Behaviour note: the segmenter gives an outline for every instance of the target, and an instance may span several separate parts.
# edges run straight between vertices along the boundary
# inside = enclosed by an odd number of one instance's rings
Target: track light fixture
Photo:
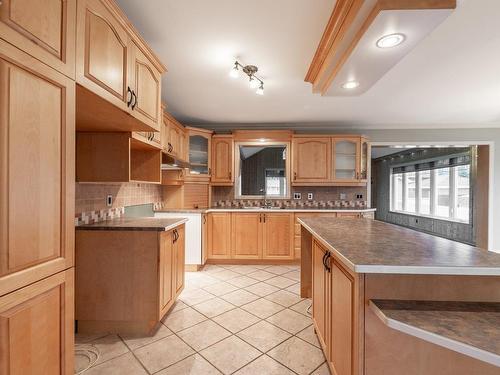
[[[264,84],[263,80],[257,77],[256,74],[258,70],[257,66],[251,65],[244,65],[240,63],[237,59],[234,63],[234,66],[231,70],[229,74],[231,78],[236,78],[240,75],[240,71],[244,73],[248,77],[249,83],[249,87],[252,89],[256,89],[256,94],[260,95],[264,95]]]

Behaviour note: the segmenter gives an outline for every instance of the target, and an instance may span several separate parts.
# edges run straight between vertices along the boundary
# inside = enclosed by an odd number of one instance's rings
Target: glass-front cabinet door
[[[332,138],[333,156],[333,181],[342,181],[346,182],[348,181],[357,182],[359,174],[359,162],[360,138],[356,137],[352,137],[348,138]]]
[[[206,132],[202,130],[195,130],[188,127],[189,139],[189,161],[190,165],[189,174],[189,178],[196,180],[205,180],[210,178],[211,171],[210,166],[211,136],[211,132]]]

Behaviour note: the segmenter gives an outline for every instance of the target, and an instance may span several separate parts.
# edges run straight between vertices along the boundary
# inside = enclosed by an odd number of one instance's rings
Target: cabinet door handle
[[[131,107],[130,106],[132,102],[133,96],[132,92],[130,88],[130,86],[128,86],[127,89],[127,107]],[[128,99],[129,97],[130,94],[130,99]]]
[[[263,214],[263,220],[265,224],[266,222],[266,214]]]
[[[229,171],[229,180],[233,179],[232,178],[232,173],[233,172]]]
[[[132,93],[134,100],[133,104],[131,104],[131,108],[133,111],[136,106],[138,101],[138,99],[136,93],[132,90]]]
[[[211,168],[208,168],[208,173],[211,177],[212,171],[211,173]]]
[[[263,222],[262,221],[262,214],[259,214],[259,223]]]
[[[331,274],[331,269],[327,262],[328,262],[331,256],[330,252],[327,252],[327,255],[325,259],[325,266],[329,274],[330,272]]]
[[[206,224],[206,217],[207,216],[203,215],[203,224]]]
[[[325,259],[328,253],[328,252],[325,251],[325,252],[322,258],[322,262],[325,270],[327,269],[325,262]]]
[[[296,180],[297,178],[297,174],[298,173],[294,172],[294,176],[293,179]]]

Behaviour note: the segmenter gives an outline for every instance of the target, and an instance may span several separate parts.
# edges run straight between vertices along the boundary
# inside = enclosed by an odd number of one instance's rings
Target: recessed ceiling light
[[[348,81],[341,85],[343,86],[340,86],[344,89],[353,89],[359,86],[359,82],[357,81]]]
[[[376,45],[380,48],[389,48],[394,47],[402,43],[405,39],[405,35],[400,33],[396,33],[392,34],[389,34],[384,36],[377,40]]]

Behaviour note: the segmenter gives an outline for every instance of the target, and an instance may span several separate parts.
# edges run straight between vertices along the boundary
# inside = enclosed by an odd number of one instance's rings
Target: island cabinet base
[[[168,231],[114,230],[76,230],[76,260],[75,315],[78,333],[88,333],[109,332],[125,334],[149,334],[172,306],[184,287],[184,223],[176,228]]]
[[[500,302],[500,276],[461,276],[439,275],[406,275],[366,274],[364,279],[365,297],[364,311],[365,367],[365,375],[419,375],[424,374],[435,375],[492,375],[500,373],[500,368],[482,361],[391,328],[382,321],[369,306],[369,300],[394,300],[496,302]]]

